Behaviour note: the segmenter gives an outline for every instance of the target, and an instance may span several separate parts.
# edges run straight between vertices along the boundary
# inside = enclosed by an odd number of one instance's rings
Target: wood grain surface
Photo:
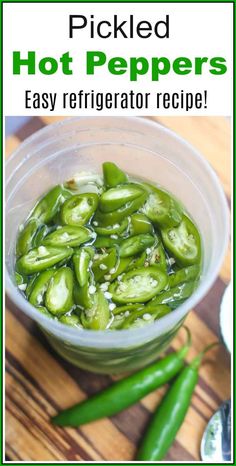
[[[48,419],[59,410],[79,401],[87,397],[112,383],[117,377],[95,375],[76,368],[57,355],[51,348],[35,324],[7,300],[6,319],[6,454],[9,461],[132,461],[138,444],[152,413],[160,401],[167,387],[157,390],[129,409],[109,419],[103,419],[77,429],[52,427]],[[200,371],[200,378],[193,397],[190,409],[173,445],[166,458],[167,461],[199,461],[199,449],[201,437],[207,421],[223,400],[230,398],[230,357],[224,347],[220,346],[210,353]],[[199,149],[205,157],[215,169],[221,181],[230,205],[230,122],[222,117],[152,117],[152,119],[175,131]],[[193,346],[187,358],[189,360],[208,343],[219,337],[219,309],[222,295],[230,279],[230,250],[229,250],[217,280],[208,294],[189,315],[186,321],[193,335]],[[56,117],[35,117],[6,141],[6,155],[11,153],[19,143],[34,132],[48,124],[61,119]],[[183,331],[180,331],[172,343],[172,349],[178,348],[183,342]]]

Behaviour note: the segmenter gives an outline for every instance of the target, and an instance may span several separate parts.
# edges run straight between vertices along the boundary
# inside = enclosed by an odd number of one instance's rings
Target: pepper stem
[[[180,349],[178,353],[181,358],[184,358],[188,351],[192,343],[191,333],[188,327],[184,325],[183,327],[186,331],[187,335],[187,340],[183,347]]]
[[[191,365],[192,368],[197,369],[198,369],[201,363],[202,359],[206,353],[207,352],[214,347],[220,344],[219,342],[213,342],[205,347],[205,349],[200,352],[193,360],[190,365]]]

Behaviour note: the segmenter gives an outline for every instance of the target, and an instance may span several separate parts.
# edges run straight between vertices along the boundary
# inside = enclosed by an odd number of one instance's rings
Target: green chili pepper
[[[47,308],[51,313],[55,315],[59,315],[68,312],[72,307],[74,303],[73,300],[73,282],[74,282],[72,270],[68,266],[60,269],[55,273],[51,279],[48,287],[46,293],[45,300],[45,304]]]
[[[35,280],[37,279],[38,275],[39,274],[36,274],[32,275],[30,278],[28,277],[27,276],[28,280],[27,287],[25,291],[26,298],[29,300],[29,297],[33,288]]]
[[[94,229],[97,234],[103,236],[118,235],[125,231],[127,229],[128,225],[128,220],[129,219],[125,218],[121,221],[120,225],[119,223],[109,226],[105,227],[101,227],[97,226],[94,225]],[[92,224],[96,223],[94,224],[98,223],[96,221]]]
[[[176,287],[178,285],[187,282],[192,281],[198,278],[200,273],[200,266],[196,264],[179,270],[169,276],[169,284],[170,288]]]
[[[72,256],[73,249],[69,247],[38,246],[40,247],[35,248],[19,259],[16,264],[17,270],[21,273],[28,275],[34,274],[34,273],[42,271],[56,264],[64,259]]]
[[[122,240],[116,235],[113,235],[117,237],[113,238],[106,236],[98,236],[93,244],[93,246],[97,248],[97,249],[106,248],[112,248],[119,245],[120,244]]]
[[[177,308],[183,302],[192,294],[196,287],[196,283],[195,281],[191,281],[179,285],[161,293],[148,304],[149,307],[155,306],[158,304],[166,304],[173,310]]]
[[[132,311],[130,314],[125,320],[122,326],[122,328],[127,329],[133,327],[138,321],[138,325],[135,325],[139,327],[160,318],[171,312],[171,311],[170,307],[164,304],[161,305],[157,305],[155,308],[154,306],[148,310],[145,306]]]
[[[99,226],[105,227],[116,223],[120,223],[123,219],[130,215],[137,210],[142,207],[147,197],[147,193],[143,191],[143,194],[142,194],[133,200],[123,205],[123,206],[112,212],[105,213],[100,211],[101,210],[97,210],[95,216],[94,215],[94,220],[98,222]]]
[[[62,315],[59,319],[60,322],[66,325],[73,326],[73,327],[82,328],[79,317],[75,314],[72,314],[68,315]]]
[[[137,213],[130,216],[130,236],[133,236],[141,234],[149,233],[153,233],[153,228],[152,224],[148,218],[143,214],[139,213]]]
[[[143,189],[138,185],[132,183],[128,183],[114,188],[112,188],[104,192],[103,192],[99,200],[99,207],[101,211],[107,213],[112,212],[120,208],[124,205],[134,200],[143,194]]]
[[[128,267],[130,263],[131,263],[133,259],[132,257],[124,258],[118,257],[117,261],[113,269],[110,269],[109,273],[110,277],[109,281],[111,282],[113,281],[126,270],[128,271]]]
[[[167,282],[167,277],[165,273],[160,269],[153,267],[144,267],[137,269],[133,270],[123,275],[121,281],[117,281],[111,284],[108,291],[112,294],[112,298],[115,302],[120,303],[131,303],[144,302],[148,301],[152,298],[158,293],[166,286]]]
[[[76,283],[74,285],[73,294],[74,302],[78,305],[87,309],[87,308],[91,308],[93,304],[93,300],[91,292],[90,294],[91,287],[95,288],[96,292],[96,288],[94,284],[93,286],[93,281],[91,273],[89,273],[89,277],[87,282],[82,287],[80,286]]]
[[[119,306],[114,309],[113,314],[114,315],[116,315],[129,312],[129,313],[135,311],[139,309],[144,309],[145,305],[143,304],[126,304],[128,305]]]
[[[44,298],[51,279],[55,273],[55,270],[51,269],[49,269],[39,274],[33,284],[31,292],[29,298],[29,302],[36,307],[44,304]]]
[[[94,249],[91,247],[84,247],[74,254],[72,259],[73,261],[75,273],[78,282],[81,287],[83,287],[88,281],[90,270],[90,263],[94,255]]]
[[[62,223],[66,225],[79,226],[85,225],[90,220],[97,208],[98,202],[98,195],[94,193],[85,193],[83,194],[79,194],[73,196],[64,203],[61,209],[61,217]]]
[[[131,261],[127,268],[127,272],[131,270],[145,266],[146,266],[146,262],[147,256],[146,252],[144,251],[141,255],[133,258],[134,259],[130,258],[131,260]],[[147,265],[149,265],[148,262]]]
[[[91,230],[85,227],[72,226],[68,225],[69,226],[64,226],[58,229],[47,235],[43,242],[44,245],[61,246],[68,246],[75,247],[81,245],[81,244],[90,241],[93,236]]]
[[[173,383],[162,401],[153,416],[147,431],[142,440],[136,459],[139,461],[159,461],[163,459],[173,442],[179,429],[183,422],[189,407],[194,390],[198,381],[198,372],[204,353],[213,347],[216,343],[210,345],[193,360],[190,365],[183,369]]]
[[[190,336],[188,331],[188,342],[177,352],[171,353],[164,358],[145,368],[129,376],[114,383],[103,391],[76,405],[59,413],[58,415],[52,418],[52,423],[61,426],[72,426],[76,427],[104,417],[111,416],[129,407],[148,394],[171,380],[184,367],[184,359],[189,349],[191,342]]]
[[[181,222],[182,218],[182,210],[176,200],[167,193],[153,186],[146,184],[142,186],[146,187],[149,192],[149,196],[143,208],[143,213],[156,225],[162,228],[165,227],[169,227],[177,225]]]
[[[16,246],[16,252],[17,256],[21,256],[27,253],[33,246],[33,241],[39,224],[37,219],[30,219],[24,227],[22,231],[19,233]]]
[[[107,253],[105,253],[99,256],[99,259],[95,260],[92,267],[92,271],[94,275],[95,280],[99,282],[104,276],[105,275],[110,274],[110,270],[113,269],[117,261],[117,252],[115,248],[113,248]]]
[[[147,258],[148,261],[150,265],[156,265],[158,266],[166,272],[167,272],[167,264],[165,252],[164,248],[160,240],[159,241],[158,245],[153,248]]]
[[[120,184],[128,182],[128,179],[125,173],[114,164],[115,163],[109,162],[104,162],[102,168],[103,166],[103,172],[104,182],[107,188],[111,188],[116,186]]]
[[[140,234],[126,239],[121,242],[119,250],[120,257],[129,257],[138,254],[142,252],[147,248],[153,245],[155,241],[154,237],[147,233],[145,234]]]
[[[15,281],[17,285],[21,285],[25,283],[24,278],[20,273],[16,272],[15,271],[14,277],[15,275]]]
[[[71,197],[71,193],[62,186],[58,185],[51,190],[38,202],[36,206],[31,213],[30,218],[34,218],[38,219],[40,223],[44,223],[46,224],[52,221],[54,216],[56,215],[59,210],[61,206],[67,198]]]
[[[53,319],[54,317],[47,309],[45,306],[36,306],[37,310],[41,313],[47,316],[48,318]]]
[[[108,302],[105,298],[103,292],[99,290],[93,295],[93,303],[91,307],[87,309],[84,309],[81,313],[81,321],[84,327],[85,328],[93,330],[103,330],[107,328],[110,318],[110,314]]]
[[[40,225],[34,237],[33,242],[33,247],[35,248],[41,245],[45,237],[49,232],[49,229],[47,225],[43,224],[41,225]]]
[[[179,264],[183,266],[195,264],[200,262],[201,258],[201,241],[200,236],[197,229],[191,220],[187,216],[183,216],[181,223],[176,227],[168,228],[161,230],[162,237],[164,245],[168,250],[173,255],[177,262]]]

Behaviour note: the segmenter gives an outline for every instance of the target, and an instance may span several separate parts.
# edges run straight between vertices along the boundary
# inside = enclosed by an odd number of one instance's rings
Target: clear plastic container
[[[215,173],[208,163],[185,141],[164,127],[141,118],[133,117],[90,117],[68,119],[40,130],[22,144],[8,160],[6,166],[6,289],[11,300],[25,313],[38,323],[52,345],[60,355],[82,368],[96,372],[107,373],[116,373],[139,368],[156,359],[159,353],[168,345],[188,313],[206,294],[216,278],[224,256],[228,240],[228,210],[224,193]],[[200,229],[203,243],[204,256],[202,276],[199,286],[192,296],[174,311],[154,323],[139,329],[116,331],[92,331],[75,329],[49,319],[34,308],[21,294],[14,281],[14,253],[16,234],[19,224],[24,220],[37,199],[52,186],[65,180],[82,170],[100,172],[102,163],[109,160],[116,163],[124,170],[135,177],[142,177],[161,185],[182,201]]]

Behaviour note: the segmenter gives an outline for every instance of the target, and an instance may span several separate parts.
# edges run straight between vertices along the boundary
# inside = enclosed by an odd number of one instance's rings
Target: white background
[[[152,92],[152,98],[149,110],[110,110],[99,112],[88,110],[63,110],[60,105],[61,101],[58,96],[57,104],[54,114],[59,115],[92,114],[113,115],[132,115],[144,114],[181,115],[183,111],[156,109],[155,92],[177,92],[182,89],[187,92],[197,92],[208,91],[208,109],[189,111],[188,114],[199,115],[232,115],[232,84],[233,4],[191,4],[186,3],[106,4],[43,3],[39,4],[20,3],[8,4],[4,3],[4,115],[53,115],[49,110],[27,110],[24,105],[25,89],[29,89],[35,92],[74,92],[95,90],[101,92],[127,92],[132,89],[136,92]],[[143,56],[147,58],[165,56],[172,60],[180,56],[191,58],[220,56],[226,58],[228,70],[223,76],[215,76],[209,73],[207,63],[203,74],[195,77],[193,73],[183,76],[177,75],[173,72],[161,77],[158,82],[152,82],[150,73],[139,77],[137,82],[130,82],[128,73],[119,76],[111,75],[106,66],[100,67],[93,76],[86,76],[86,54],[88,50],[101,50],[109,57],[122,56],[128,60],[131,56]],[[96,21],[111,20],[114,14],[118,14],[119,20],[126,20],[133,13],[135,21],[147,20],[153,23],[164,19],[167,13],[170,17],[170,39],[159,39],[155,36],[148,39],[137,38],[133,39],[89,39],[89,28],[78,31],[73,39],[69,39],[69,14],[82,14],[88,17],[93,14]],[[36,61],[48,55],[58,58],[68,50],[73,58],[73,76],[65,75],[60,71],[49,77],[38,72],[34,75],[27,75],[26,69],[19,75],[12,75],[12,54],[13,50],[20,50],[23,56],[30,50],[36,51]]]

